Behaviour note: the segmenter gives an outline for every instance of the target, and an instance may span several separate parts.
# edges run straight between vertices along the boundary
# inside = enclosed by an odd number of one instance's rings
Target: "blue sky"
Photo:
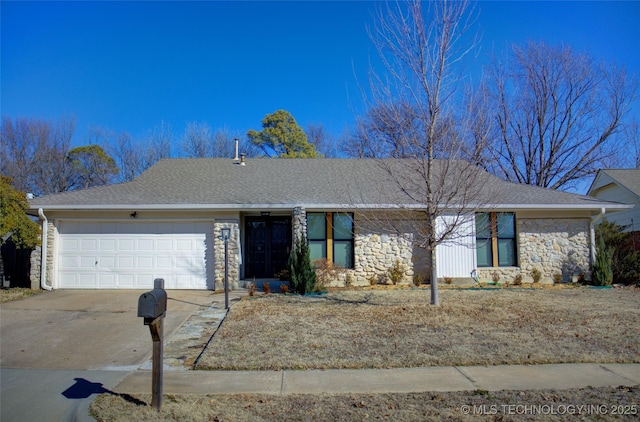
[[[207,122],[213,129],[225,127],[242,135],[250,128],[259,129],[262,118],[278,109],[285,109],[292,113],[300,125],[321,124],[335,137],[341,134],[362,110],[358,82],[366,83],[368,66],[376,55],[365,28],[372,25],[376,3],[350,1],[334,2],[18,2],[1,1],[1,111],[3,116],[40,118],[56,120],[62,116],[74,116],[76,124],[75,146],[86,143],[86,131],[92,125],[141,136],[164,120],[179,137],[187,121]],[[613,62],[640,76],[640,2],[512,2],[487,1],[478,3],[480,10],[478,25],[482,38],[480,54],[470,70],[472,74],[479,74],[491,51],[502,52],[512,44],[533,40],[568,44],[597,58]],[[633,111],[640,121],[640,106],[637,100]]]

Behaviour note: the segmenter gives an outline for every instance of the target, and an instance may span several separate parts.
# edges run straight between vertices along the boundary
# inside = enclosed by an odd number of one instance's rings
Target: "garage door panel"
[[[60,266],[62,270],[72,269],[76,269],[79,268],[78,261],[79,263],[79,257],[77,256],[63,256],[61,260],[60,261]]]
[[[132,238],[128,239],[119,239],[118,242],[118,251],[134,251],[135,249],[136,244],[136,240]]]
[[[93,254],[89,256],[80,256],[79,265],[80,263],[79,268],[83,270],[93,270],[96,266],[96,258]]]
[[[135,268],[136,268],[136,260],[134,256],[129,255],[127,256],[118,256],[117,259],[117,269],[131,270]]]
[[[116,262],[115,255],[113,256],[108,256],[102,255],[100,259],[99,264],[100,268],[104,270],[115,270],[116,268]]]
[[[172,239],[159,239],[157,242],[157,250],[160,251],[170,251],[174,250],[174,243]]]
[[[97,274],[85,273],[80,273],[77,277],[78,283],[78,287],[83,288],[94,288],[97,284]]]
[[[206,256],[211,254],[213,240],[211,223],[151,223],[77,222],[65,220],[58,224],[60,250],[57,261],[58,271],[58,285],[62,288],[134,288],[141,289],[152,288],[154,279],[160,277],[165,279],[165,288],[200,289],[207,289],[207,263]]]
[[[81,239],[80,244],[80,249],[83,251],[97,251],[98,249],[98,241],[95,239]]]
[[[132,273],[126,273],[122,274],[118,274],[117,281],[117,286],[115,287],[135,288],[136,286],[135,279],[135,275]]]
[[[100,247],[100,252],[114,252],[117,250],[116,247],[116,239],[100,239],[100,244],[99,249]]]
[[[151,269],[155,268],[154,259],[154,257],[150,256],[140,256],[139,258],[138,256],[137,268],[142,270]]]
[[[101,273],[99,276],[99,287],[102,288],[115,288],[116,286],[116,275],[112,273]]]
[[[155,249],[155,243],[153,239],[140,238],[139,240],[138,238],[138,250],[143,251],[154,251]]]

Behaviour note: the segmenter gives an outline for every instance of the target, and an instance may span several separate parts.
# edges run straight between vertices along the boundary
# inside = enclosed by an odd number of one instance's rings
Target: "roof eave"
[[[93,204],[89,205],[83,204],[47,205],[33,206],[28,210],[35,213],[40,207],[45,211],[94,211],[143,210],[166,211],[182,210],[199,211],[206,211],[210,210],[223,211],[262,210],[288,210],[298,207],[316,210],[361,210],[426,209],[426,205],[418,204],[356,204],[334,203],[306,203],[294,204],[286,203],[274,204],[269,204]],[[613,203],[595,203],[591,204],[470,204],[461,207],[441,206],[441,209],[449,208],[454,209],[485,210],[582,210],[599,211],[603,208],[609,211],[621,211],[632,208],[633,205]]]

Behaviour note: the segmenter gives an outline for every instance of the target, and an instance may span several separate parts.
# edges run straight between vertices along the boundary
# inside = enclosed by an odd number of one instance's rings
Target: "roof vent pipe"
[[[237,138],[235,138],[235,154],[233,160],[235,161],[239,161],[238,153],[239,151],[239,139]]]
[[[246,155],[247,154],[244,153],[240,154],[240,164],[241,166],[245,166],[246,162]]]

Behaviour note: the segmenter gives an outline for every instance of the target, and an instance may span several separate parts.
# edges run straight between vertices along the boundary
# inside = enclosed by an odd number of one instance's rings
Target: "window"
[[[353,268],[354,262],[353,214],[349,213],[321,213],[309,212],[307,215],[307,236],[310,252],[310,257],[312,261],[324,258],[336,265],[345,268]]]
[[[479,267],[497,267],[516,266],[517,264],[515,221],[515,215],[512,213],[476,213],[476,235],[477,261]]]

